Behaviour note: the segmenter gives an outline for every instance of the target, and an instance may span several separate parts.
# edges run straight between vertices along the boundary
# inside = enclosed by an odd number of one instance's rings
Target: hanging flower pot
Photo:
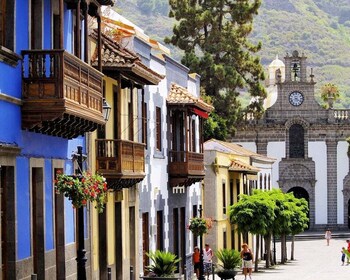
[[[100,213],[103,212],[104,207],[106,200],[108,190],[106,180],[102,175],[98,174],[92,174],[89,172],[84,172],[80,175],[68,175],[60,173],[57,174],[57,178],[54,182],[56,191],[57,194],[62,194],[67,197],[71,200],[74,207],[78,208],[86,205],[88,201],[97,203],[95,207]]]
[[[202,236],[202,235],[207,233],[208,231],[212,226],[212,219],[208,218],[195,217],[191,219],[190,218],[190,222],[188,226],[187,226],[190,231],[196,236]]]

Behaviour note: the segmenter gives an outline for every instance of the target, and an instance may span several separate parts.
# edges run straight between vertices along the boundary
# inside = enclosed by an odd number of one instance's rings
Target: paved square
[[[326,239],[320,240],[296,241],[295,246],[294,261],[289,261],[284,265],[278,265],[270,269],[261,268],[259,272],[253,272],[252,279],[263,280],[311,280],[350,279],[350,265],[345,264],[343,267],[341,261],[341,247],[347,247],[345,239],[331,239],[330,246],[326,246]],[[235,278],[235,280],[244,280],[244,275],[240,272]],[[291,242],[287,242],[288,258],[290,260],[290,254]],[[280,258],[279,243],[277,243],[278,248],[277,253],[277,261],[279,262]],[[216,275],[215,280],[221,279]],[[259,266],[263,266],[262,262]],[[210,275],[210,280],[213,278]]]

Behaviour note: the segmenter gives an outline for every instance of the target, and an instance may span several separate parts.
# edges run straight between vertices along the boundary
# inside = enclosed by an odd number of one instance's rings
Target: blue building
[[[56,172],[61,171],[68,174],[73,174],[78,165],[72,158],[72,154],[80,145],[87,154],[86,135],[105,123],[103,116],[103,92],[102,73],[89,65],[90,59],[88,33],[90,19],[97,19],[98,29],[100,33],[100,8],[104,5],[112,5],[114,0],[46,0],[16,1],[2,0],[0,7],[0,133],[1,249],[1,279],[29,279],[33,273],[40,279],[77,279],[76,253],[77,249],[77,235],[76,216],[70,201],[62,196],[55,194],[53,182]],[[89,238],[89,219],[85,218],[85,241],[87,256],[86,270],[89,278],[90,257]]]

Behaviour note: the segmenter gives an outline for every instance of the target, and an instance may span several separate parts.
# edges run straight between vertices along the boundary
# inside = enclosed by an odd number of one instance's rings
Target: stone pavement
[[[332,239],[328,247],[325,239],[301,241],[296,241],[295,244],[294,261],[289,261],[284,265],[276,265],[275,267],[268,269],[263,268],[264,262],[260,262],[259,267],[261,267],[259,272],[253,272],[252,277],[253,280],[311,280],[350,279],[350,265],[345,264],[343,267],[341,264],[341,247],[347,247],[347,245],[344,238],[339,239]],[[240,271],[235,278],[235,280],[244,280],[244,276]],[[287,243],[288,259],[290,258],[290,241]],[[279,260],[279,247],[279,243],[277,243],[277,263]],[[215,280],[219,280],[219,277],[215,276]],[[209,279],[213,279],[212,274]]]

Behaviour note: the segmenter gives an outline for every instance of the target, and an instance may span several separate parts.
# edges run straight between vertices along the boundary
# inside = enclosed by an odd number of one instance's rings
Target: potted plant
[[[188,229],[196,236],[202,236],[202,235],[207,233],[210,228],[212,227],[212,223],[211,219],[207,218],[197,217],[193,217],[195,218],[190,219],[189,226],[188,224]]]
[[[157,251],[146,253],[146,255],[150,258],[151,262],[150,266],[146,266],[146,270],[148,271],[148,275],[140,278],[151,280],[156,279],[165,279],[169,280],[171,279],[178,280],[179,278],[175,276],[175,272],[177,268],[177,264],[180,262],[181,258],[177,258],[177,257],[174,253],[159,250],[155,250]]]
[[[106,200],[108,190],[106,181],[104,177],[99,174],[92,174],[89,172],[84,172],[80,175],[69,175],[58,173],[55,181],[54,181],[56,193],[63,194],[71,200],[74,207],[78,208],[86,205],[88,201],[97,203],[95,207],[100,213],[103,212],[104,207]]]
[[[219,266],[222,267],[216,271],[217,275],[222,279],[235,279],[235,275],[237,274],[237,271],[235,270],[241,263],[240,253],[236,250],[232,249],[228,249],[224,248],[224,249],[217,250],[215,254],[217,258],[220,261]]]

